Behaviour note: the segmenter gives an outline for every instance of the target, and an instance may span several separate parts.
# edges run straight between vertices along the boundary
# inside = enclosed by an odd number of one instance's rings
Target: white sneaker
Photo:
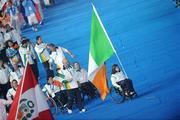
[[[67,110],[68,114],[72,114],[72,110],[68,109]]]
[[[120,87],[117,88],[121,91],[122,91],[122,88]]]
[[[39,23],[41,26],[43,22],[41,21]]]
[[[32,29],[35,33],[36,32],[39,30],[35,27],[32,27]]]
[[[34,31],[37,32],[39,30],[36,28],[34,28]]]
[[[66,104],[62,106],[64,107],[64,108],[68,105]]]
[[[86,109],[83,109],[79,112],[81,113],[86,112]]]
[[[125,92],[125,95],[128,96],[128,94],[129,93]]]

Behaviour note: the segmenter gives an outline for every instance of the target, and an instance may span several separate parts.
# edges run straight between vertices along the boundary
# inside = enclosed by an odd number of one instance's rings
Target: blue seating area
[[[44,25],[38,27],[38,32],[34,32],[29,28],[24,30],[22,34],[33,40],[35,42],[36,35],[41,35],[44,41],[48,43],[53,43],[58,46],[62,46],[70,50],[75,54],[74,60],[67,56],[71,63],[78,61],[81,65],[83,67],[87,69],[88,67],[89,48],[90,38],[91,18],[92,8],[91,3],[94,4],[113,44],[116,50],[125,70],[129,78],[133,80],[133,83],[138,95],[136,99],[119,104],[112,103],[109,94],[104,102],[100,98],[90,101],[85,101],[85,107],[87,108],[87,112],[81,114],[75,107],[71,115],[59,113],[55,116],[55,119],[60,120],[68,120],[72,119],[83,120],[109,119],[126,120],[154,119],[161,120],[176,120],[180,119],[179,110],[180,112],[180,93],[179,95],[180,87],[180,9],[176,8],[172,1],[173,0],[56,0],[56,4],[44,10],[44,17],[45,15]],[[112,64],[119,62],[114,54],[106,63],[107,67],[107,73],[109,86],[111,86],[110,77]],[[41,78],[40,82],[45,84],[46,80],[42,66],[39,61],[40,78]]]

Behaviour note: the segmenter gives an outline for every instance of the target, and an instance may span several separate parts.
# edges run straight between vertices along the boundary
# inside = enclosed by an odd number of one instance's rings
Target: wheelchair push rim
[[[123,102],[124,102],[125,98],[125,97],[121,91],[116,89],[112,86],[110,89],[110,94],[111,100],[115,103],[119,104]]]
[[[47,101],[48,105],[53,116],[57,114],[58,108],[56,103],[52,98],[48,98]]]

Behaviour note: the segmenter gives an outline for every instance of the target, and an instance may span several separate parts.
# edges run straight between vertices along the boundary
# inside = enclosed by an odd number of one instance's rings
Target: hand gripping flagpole
[[[107,37],[110,44],[117,58],[123,72],[126,77],[128,78],[127,74],[125,70],[119,57],[110,39],[104,27],[98,14],[94,5],[92,4],[94,3],[91,3],[94,11],[97,17],[104,32],[106,36]]]

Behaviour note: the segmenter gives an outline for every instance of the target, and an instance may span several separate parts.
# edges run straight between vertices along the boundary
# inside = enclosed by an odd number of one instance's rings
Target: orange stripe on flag
[[[103,100],[107,97],[106,96],[109,92],[109,90],[107,82],[106,69],[106,65],[103,65],[96,74],[92,82],[98,90],[100,92],[102,100]]]

